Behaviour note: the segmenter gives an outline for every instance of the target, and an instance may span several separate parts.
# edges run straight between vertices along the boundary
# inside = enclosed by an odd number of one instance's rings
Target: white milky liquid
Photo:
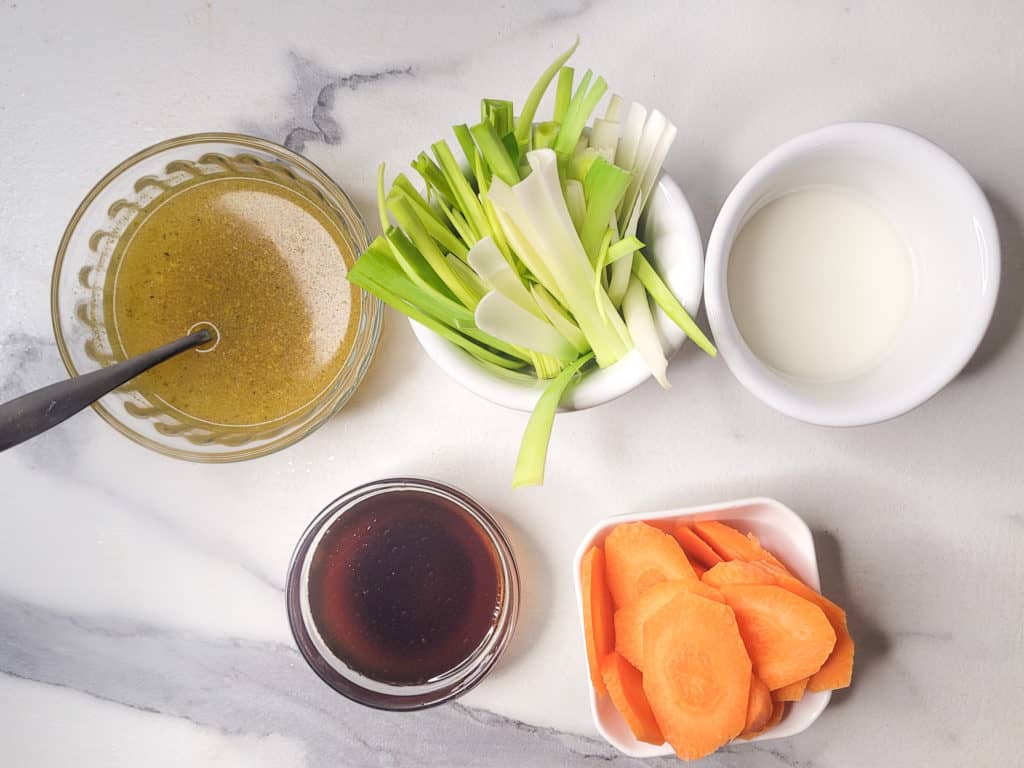
[[[825,187],[809,187],[785,195],[764,206],[745,224],[731,248],[728,270],[728,294],[734,318],[751,351],[767,364],[785,374],[811,380],[843,380],[860,374],[880,363],[904,321],[911,298],[913,281],[909,250],[899,233],[870,201],[853,192]]]

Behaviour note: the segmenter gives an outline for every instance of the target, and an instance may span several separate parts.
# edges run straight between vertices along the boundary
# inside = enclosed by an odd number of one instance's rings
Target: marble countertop
[[[831,122],[858,119],[895,123],[920,132],[958,157],[982,184],[996,212],[1004,250],[1003,284],[992,328],[968,369],[932,401],[900,419],[867,428],[836,430],[808,426],[774,413],[747,394],[722,365],[686,349],[670,363],[671,392],[648,383],[614,404],[558,418],[543,489],[508,490],[525,415],[495,408],[452,384],[419,350],[407,325],[389,313],[376,360],[361,390],[337,418],[297,446],[267,458],[223,467],[179,463],[137,447],[88,412],[0,457],[0,764],[7,766],[573,766],[630,764],[596,736],[589,713],[570,571],[571,556],[583,532],[602,516],[757,495],[775,496],[803,515],[816,533],[825,591],[848,609],[858,651],[855,679],[808,732],[794,738],[729,748],[700,765],[769,767],[1020,765],[1020,708],[1024,686],[1024,540],[1022,267],[1024,92],[1021,3],[902,2],[630,3],[393,3],[232,2],[67,4],[61,11],[25,0],[2,0],[0,21],[0,401],[64,376],[52,337],[48,297],[54,251],[70,214],[95,180],[125,156],[167,137],[204,130],[248,131],[302,151],[338,179],[372,221],[373,172],[381,159],[398,168],[485,96],[522,98],[538,71],[579,32],[577,64],[601,71],[618,92],[663,109],[681,128],[666,166],[690,198],[705,237],[729,188],[759,156],[791,136]],[[417,714],[388,715],[349,704],[321,684],[296,653],[287,628],[281,589],[292,546],[313,515],[337,494],[365,480],[403,473],[430,475],[462,487],[495,512],[513,539],[524,576],[523,615],[512,647],[489,678],[459,702]]]

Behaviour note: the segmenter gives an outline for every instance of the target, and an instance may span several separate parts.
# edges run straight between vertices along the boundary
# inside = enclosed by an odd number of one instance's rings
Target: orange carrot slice
[[[781,702],[789,702],[800,701],[803,697],[809,681],[809,677],[788,685],[771,692],[771,696],[774,701]]]
[[[591,682],[598,694],[604,694],[606,690],[599,663],[614,647],[613,611],[610,596],[606,582],[606,572],[604,551],[599,547],[594,545],[585,554],[581,563],[581,573],[584,631]]]
[[[811,678],[808,684],[808,690],[812,691],[833,690],[849,686],[852,676],[855,649],[855,645],[848,629],[845,611],[816,591],[788,573],[768,563],[757,563],[758,567],[772,574],[779,586],[817,605],[824,613],[836,635],[836,644],[832,653],[822,666]]]
[[[765,728],[773,712],[773,701],[771,693],[768,688],[756,675],[752,675],[750,686],[746,723],[744,727],[744,732],[760,732]]]
[[[688,523],[682,521],[675,524],[671,531],[681,546],[692,564],[700,563],[704,568],[710,568],[724,560],[712,548],[691,529]]]
[[[770,585],[742,585],[734,584],[721,587],[727,603],[733,610],[755,673],[773,691],[810,676],[819,670],[834,648],[836,641],[836,634],[825,615],[817,605],[778,586]]]
[[[766,560],[781,568],[785,569],[781,562],[761,546],[756,537],[751,534],[744,535],[734,528],[719,521],[705,521],[692,524],[694,530],[711,548],[725,560],[741,560],[749,562]]]
[[[709,569],[701,578],[704,583],[717,588],[730,584],[776,584],[776,580],[773,574],[753,563],[739,560],[732,560],[722,562]]]
[[[733,611],[728,606],[683,590],[649,619],[644,626],[644,662],[643,687],[664,737],[682,759],[696,759],[710,754],[740,733],[746,722],[751,674],[751,663],[741,637]]]
[[[692,561],[690,563],[693,570],[698,579],[702,579],[703,575],[706,573],[707,569],[699,564]]]
[[[664,739],[644,692],[642,675],[619,654],[613,651],[606,656],[601,664],[601,670],[605,685],[614,704],[629,726],[635,737],[640,741],[658,745],[664,743]]]
[[[721,592],[696,580],[675,580],[660,582],[646,590],[634,601],[627,606],[616,611],[614,617],[615,650],[637,669],[643,669],[643,628],[646,621],[671,600],[681,591],[688,590],[719,602],[725,602]]]
[[[756,732],[746,731],[740,734],[740,738],[748,740],[760,735],[766,732],[777,725],[782,719],[786,711],[786,702],[774,702],[770,718],[761,730]]]
[[[642,522],[619,524],[605,539],[608,585],[616,607],[625,607],[635,600],[643,591],[661,581],[688,579],[697,580],[696,575],[679,545],[673,537],[654,527]]]

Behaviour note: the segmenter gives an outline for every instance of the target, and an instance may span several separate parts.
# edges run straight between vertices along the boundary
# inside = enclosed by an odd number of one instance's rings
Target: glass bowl
[[[393,711],[413,711],[437,705],[462,695],[481,681],[495,664],[511,640],[517,622],[520,592],[519,576],[511,546],[497,523],[476,501],[457,489],[433,480],[403,477],[378,480],[355,488],[335,500],[322,510],[303,533],[293,555],[287,577],[286,594],[288,618],[294,639],[303,657],[316,674],[333,689],[355,702],[378,709]],[[321,634],[311,607],[309,582],[311,569],[320,547],[333,524],[346,513],[371,498],[386,494],[410,492],[437,497],[455,507],[470,520],[487,544],[497,570],[500,602],[496,609],[493,625],[475,649],[453,668],[420,684],[396,684],[373,679],[353,668],[331,651]]]
[[[72,377],[118,362],[121,356],[108,331],[103,295],[107,272],[120,237],[149,204],[197,176],[237,173],[283,183],[318,208],[337,228],[354,258],[366,248],[369,237],[363,220],[345,193],[326,173],[296,153],[265,140],[229,133],[204,133],[167,140],[135,154],[114,168],[94,186],[74,213],[59,246],[51,284],[51,312],[58,350]],[[93,407],[113,427],[136,442],[168,456],[199,462],[228,462],[262,456],[292,444],[313,431],[338,411],[354,392],[368,368],[379,337],[382,315],[380,300],[360,290],[352,308],[353,341],[348,355],[331,385],[301,409],[275,420],[254,426],[225,426],[186,418],[149,398],[130,383],[100,399]]]

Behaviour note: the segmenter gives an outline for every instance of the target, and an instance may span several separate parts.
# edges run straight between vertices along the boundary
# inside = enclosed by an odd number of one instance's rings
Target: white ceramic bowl
[[[607,518],[597,524],[584,536],[574,559],[574,575],[581,632],[580,652],[586,659],[586,642],[582,630],[581,560],[586,551],[594,544],[601,544],[613,528],[622,523],[636,521],[661,522],[718,520],[730,524],[742,532],[752,532],[766,548],[778,556],[797,577],[814,589],[821,590],[814,545],[810,530],[797,514],[779,502],[765,498],[754,498],[711,505],[644,514],[629,514]],[[675,754],[669,745],[650,745],[636,739],[608,696],[598,696],[587,675],[592,712],[596,728],[607,741],[626,755],[643,758]],[[748,741],[736,740],[737,744],[789,737],[806,730],[823,712],[831,698],[831,691],[806,693],[802,700],[791,704],[780,723],[766,733]]]
[[[644,252],[665,282],[691,315],[695,315],[700,303],[704,270],[702,240],[694,217],[685,196],[672,179],[662,174],[650,201],[639,236],[647,246]],[[410,321],[418,341],[430,357],[440,368],[466,388],[494,403],[520,411],[532,411],[545,385],[534,380],[513,375],[502,377],[478,364],[472,356],[414,321]],[[579,410],[602,404],[629,392],[651,375],[635,349],[616,364],[589,373],[568,390],[561,403],[562,410]],[[671,356],[683,343],[685,335],[659,308],[655,307],[655,319],[667,356]]]
[[[704,294],[710,325],[721,355],[738,380],[759,399],[786,414],[811,423],[832,426],[850,426],[877,422],[900,415],[929,399],[958,374],[976,349],[992,316],[1000,275],[1000,250],[994,217],[982,191],[964,168],[937,146],[915,134],[891,125],[846,122],[800,136],[771,151],[740,180],[723,205],[709,240]],[[745,223],[765,204],[790,191],[815,184],[852,189],[873,199],[911,248],[913,294],[907,318],[885,359],[872,370],[855,378],[837,382],[812,382],[785,376],[760,361],[746,345],[730,310],[727,279],[730,248]]]

